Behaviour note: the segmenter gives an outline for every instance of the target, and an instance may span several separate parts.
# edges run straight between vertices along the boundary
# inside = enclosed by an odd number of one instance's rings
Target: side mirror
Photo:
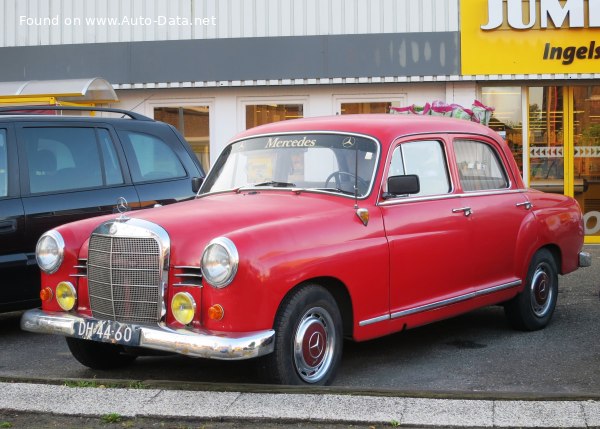
[[[197,194],[203,182],[204,178],[200,177],[193,177],[192,180],[192,191]]]
[[[401,195],[408,195],[415,194],[420,192],[420,185],[419,176],[412,174],[414,175],[402,175],[392,176],[388,177],[387,184],[387,192],[383,195],[386,199]]]

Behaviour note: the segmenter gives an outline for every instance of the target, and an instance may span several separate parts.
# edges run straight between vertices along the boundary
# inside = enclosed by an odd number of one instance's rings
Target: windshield
[[[313,134],[280,135],[252,138],[231,144],[223,152],[203,184],[201,193],[216,192],[249,187],[298,188],[326,192],[332,192],[344,195],[364,197],[370,192],[374,178],[378,154],[378,145],[375,140],[365,137],[343,134]]]

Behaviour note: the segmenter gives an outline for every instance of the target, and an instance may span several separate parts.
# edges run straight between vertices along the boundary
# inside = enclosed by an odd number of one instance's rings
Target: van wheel
[[[262,362],[264,375],[272,382],[280,384],[295,385],[326,385],[331,383],[341,360],[343,339],[342,334],[342,320],[340,312],[335,300],[329,292],[321,286],[309,285],[298,290],[288,297],[278,312],[275,323],[275,348],[274,352],[264,357]]]
[[[528,270],[525,287],[521,293],[505,304],[505,313],[512,327],[520,330],[531,331],[542,329],[550,322],[556,306],[558,291],[558,277],[556,263],[551,253],[546,249],[540,249],[533,257]]]
[[[93,369],[97,369],[102,370],[119,368],[127,365],[135,360],[137,356],[123,353],[123,347],[116,345],[80,339],[76,338],[66,337],[68,347],[74,358],[83,365]]]

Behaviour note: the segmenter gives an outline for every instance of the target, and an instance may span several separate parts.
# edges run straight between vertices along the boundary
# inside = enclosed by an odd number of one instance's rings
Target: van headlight
[[[230,239],[223,237],[219,237],[212,240],[206,247],[203,252],[201,260],[201,266],[203,277],[208,284],[216,288],[222,288],[230,284],[233,280],[237,271],[239,260],[239,256],[236,248],[234,244]]]
[[[57,271],[63,261],[65,244],[61,234],[55,230],[50,230],[42,235],[38,241],[36,247],[36,260],[41,270],[48,274],[51,274]]]

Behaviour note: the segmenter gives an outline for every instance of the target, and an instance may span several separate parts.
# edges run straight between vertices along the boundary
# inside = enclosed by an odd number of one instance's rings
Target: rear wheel
[[[325,385],[331,383],[334,377],[341,358],[342,350],[342,318],[338,307],[332,295],[321,286],[309,285],[300,289],[287,298],[276,317],[275,327],[276,335],[274,352],[264,357],[262,363],[264,373],[271,382],[292,385]]]
[[[505,312],[510,324],[517,329],[531,331],[544,328],[551,320],[556,304],[558,292],[558,277],[556,263],[552,254],[546,249],[540,249],[533,257],[528,270],[525,287],[521,293],[505,304]]]
[[[83,365],[93,369],[101,369],[99,370],[120,368],[129,364],[135,360],[137,356],[125,353],[123,347],[116,345],[85,340],[76,338],[66,337],[68,347],[75,359]]]

